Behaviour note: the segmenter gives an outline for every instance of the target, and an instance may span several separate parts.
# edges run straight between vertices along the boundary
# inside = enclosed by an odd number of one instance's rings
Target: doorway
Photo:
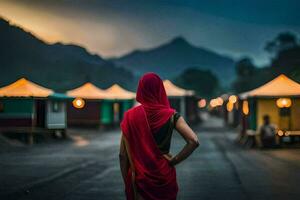
[[[36,110],[35,108],[36,120],[36,126],[39,127],[44,128],[45,126],[45,122],[46,106],[46,101],[44,100],[36,100],[35,106]]]

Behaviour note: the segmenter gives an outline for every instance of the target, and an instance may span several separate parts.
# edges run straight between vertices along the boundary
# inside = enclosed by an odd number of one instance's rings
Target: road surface
[[[103,133],[91,130],[72,130],[72,140],[67,142],[59,142],[35,145],[31,147],[14,147],[0,146],[0,199],[61,200],[125,200],[123,186],[118,163],[118,148],[120,135],[118,130]],[[300,198],[300,149],[255,150],[243,149],[234,143],[235,131],[223,128],[221,120],[210,117],[207,121],[195,128],[200,140],[200,145],[194,154],[183,163],[177,166],[177,174],[180,190],[178,200],[227,200],[244,200],[282,200],[295,200]],[[174,132],[174,138],[172,142],[172,154],[178,152],[184,143],[178,134]]]

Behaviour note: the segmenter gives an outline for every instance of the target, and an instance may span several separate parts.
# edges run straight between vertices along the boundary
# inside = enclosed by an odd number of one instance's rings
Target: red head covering
[[[135,184],[138,193],[145,199],[150,200],[176,200],[178,188],[176,178],[176,172],[174,167],[170,166],[168,161],[163,156],[154,140],[153,135],[170,117],[175,112],[170,107],[162,81],[155,73],[147,73],[140,79],[137,94],[137,101],[141,103],[141,105],[131,109],[125,113],[121,126],[122,132],[127,144],[127,151],[132,164],[128,173],[125,185],[127,200],[134,200],[133,189]],[[132,175],[134,171],[135,176]]]
[[[138,86],[136,100],[141,103],[146,112],[147,117],[149,125],[151,129],[152,133],[156,133],[163,124],[165,124],[172,114],[174,114],[175,110],[170,108],[170,106],[163,83],[159,76],[154,73],[146,73],[140,80]]]

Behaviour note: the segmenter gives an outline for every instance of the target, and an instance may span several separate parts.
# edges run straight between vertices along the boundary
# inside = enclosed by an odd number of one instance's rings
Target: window
[[[62,108],[62,104],[59,102],[55,101],[51,103],[52,107],[52,112],[61,112]]]

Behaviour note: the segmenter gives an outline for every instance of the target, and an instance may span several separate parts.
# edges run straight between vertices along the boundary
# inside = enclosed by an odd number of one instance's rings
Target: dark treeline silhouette
[[[279,34],[272,40],[266,43],[265,49],[270,55],[271,62],[270,66],[260,68],[254,65],[251,59],[247,57],[240,60],[236,63],[236,73],[237,77],[232,85],[232,89],[237,93],[239,93],[250,90],[257,87],[283,73],[293,79],[299,82],[300,80],[300,45],[299,40],[295,34],[288,32],[284,32]]]
[[[184,88],[190,89],[195,91],[196,93],[202,97],[209,98],[219,94],[220,92],[220,87],[219,80],[216,75],[215,75],[210,71],[212,70],[202,70],[198,68],[190,68],[186,70],[179,76],[174,80],[176,84]]]

